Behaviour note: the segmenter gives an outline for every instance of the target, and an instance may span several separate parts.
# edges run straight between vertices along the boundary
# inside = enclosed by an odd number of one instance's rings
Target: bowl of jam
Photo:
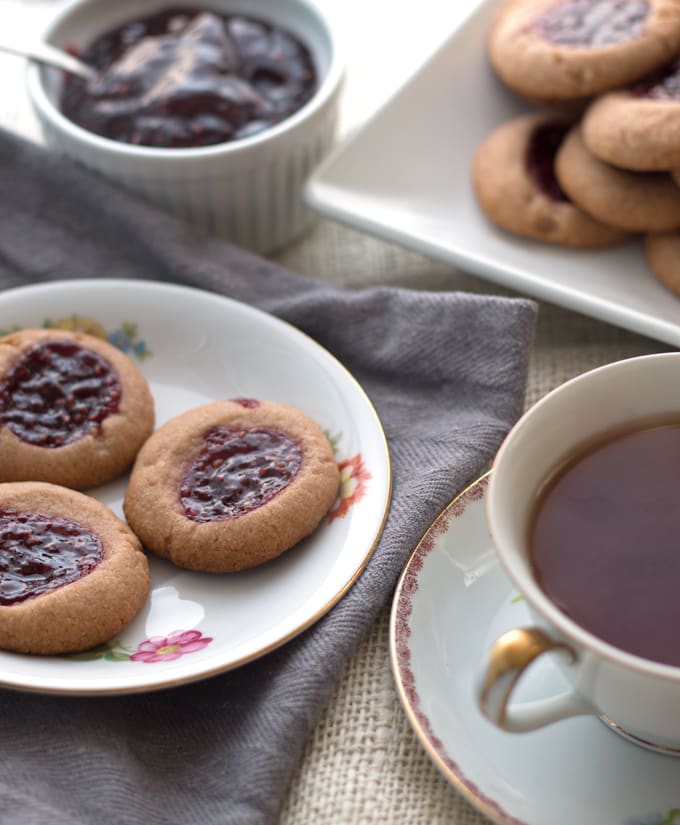
[[[47,68],[30,65],[27,74],[29,95],[47,144],[208,232],[265,255],[285,245],[305,228],[311,216],[302,196],[306,179],[333,144],[343,72],[332,27],[310,0],[148,0],[142,6],[135,0],[76,0],[60,12],[49,25],[43,39],[73,53],[96,70],[95,78],[88,81]]]

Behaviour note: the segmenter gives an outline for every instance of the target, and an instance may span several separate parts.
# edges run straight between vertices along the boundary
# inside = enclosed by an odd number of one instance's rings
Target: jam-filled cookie
[[[604,161],[628,169],[638,171],[672,170],[680,165],[680,57],[653,72],[628,88],[603,95],[590,104],[583,117],[583,139],[589,150]]]
[[[0,341],[0,481],[44,481],[78,489],[99,485],[116,477],[130,467],[140,446],[154,429],[154,403],[146,379],[131,359],[108,342],[90,335],[53,329],[31,329],[9,334]]]
[[[674,0],[511,0],[503,8],[490,33],[489,50],[493,66],[508,86],[526,97],[541,100],[559,100],[586,97],[627,84],[668,60],[680,50],[680,5]]]
[[[473,180],[476,196],[487,217],[503,229],[518,235],[565,246],[585,248],[607,247],[626,240],[630,234],[601,223],[571,203],[555,177],[554,163],[556,154],[565,136],[571,127],[570,123],[554,119],[552,115],[540,113],[519,117],[502,125],[487,138],[476,153],[473,171]]]
[[[176,417],[157,430],[139,452],[126,493],[124,507],[128,523],[147,549],[187,569],[211,572],[231,572],[253,567],[280,555],[315,530],[335,500],[339,485],[339,472],[329,440],[315,422],[301,412],[288,406],[260,400],[243,398],[206,404]]]
[[[657,233],[651,233],[645,237],[645,250],[648,263],[654,275],[660,283],[676,295],[680,296],[680,230]]]
[[[680,226],[680,189],[667,172],[635,172],[618,168],[599,160],[584,146],[579,127],[574,127],[563,141],[556,158],[555,169],[560,186],[574,203],[597,219],[622,229],[635,232],[662,231]]]
[[[20,653],[55,654],[82,651],[111,639],[131,621],[145,602],[150,588],[148,563],[137,538],[127,526],[99,501],[82,493],[55,485],[38,482],[0,483],[0,648]]]

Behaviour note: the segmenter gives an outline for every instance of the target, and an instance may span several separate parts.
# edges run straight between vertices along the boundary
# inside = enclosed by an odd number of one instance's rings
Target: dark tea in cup
[[[653,661],[680,667],[680,421],[640,427],[613,435],[573,455],[550,479],[540,495],[531,523],[530,556],[535,578],[548,597],[574,622],[615,647]]]

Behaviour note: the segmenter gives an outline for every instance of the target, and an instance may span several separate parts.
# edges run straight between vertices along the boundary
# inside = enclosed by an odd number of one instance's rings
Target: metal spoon
[[[11,53],[15,55],[22,56],[35,61],[58,68],[87,80],[92,80],[97,76],[97,72],[91,67],[62,50],[43,42],[39,42],[28,44],[10,44],[0,42],[0,51]]]

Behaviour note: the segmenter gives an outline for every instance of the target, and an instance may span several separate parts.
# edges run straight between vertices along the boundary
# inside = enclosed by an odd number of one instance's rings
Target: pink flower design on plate
[[[130,661],[139,661],[147,663],[164,662],[175,660],[186,654],[193,653],[205,648],[214,639],[202,635],[199,630],[190,630],[186,631],[178,630],[171,633],[166,636],[153,636],[137,645],[137,649],[130,657]]]

